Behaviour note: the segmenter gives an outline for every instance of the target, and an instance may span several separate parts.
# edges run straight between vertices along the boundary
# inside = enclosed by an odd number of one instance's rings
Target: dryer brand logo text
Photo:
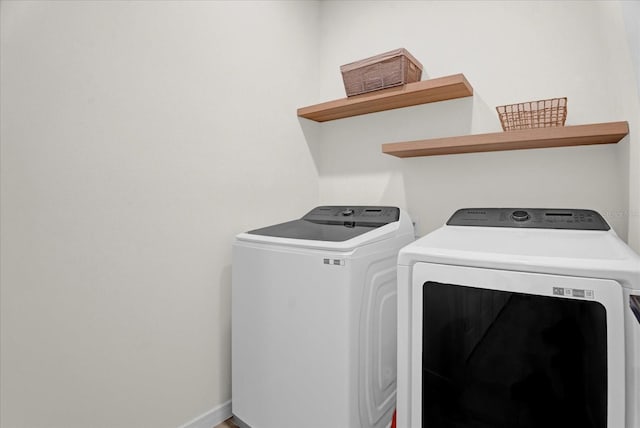
[[[323,264],[327,265],[344,266],[345,264],[345,260],[343,259],[336,259],[324,258],[323,260]]]

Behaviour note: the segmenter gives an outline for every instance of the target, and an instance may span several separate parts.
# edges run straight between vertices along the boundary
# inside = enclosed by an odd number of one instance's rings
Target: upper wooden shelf
[[[560,127],[542,128],[483,134],[461,136],[382,144],[382,152],[401,158],[410,157],[438,155],[524,149],[617,143],[629,133],[628,122],[616,122]]]
[[[473,95],[473,89],[462,73],[438,78],[430,79],[347,98],[340,99],[298,109],[296,115],[319,122],[323,122],[370,113],[434,102],[471,96]]]

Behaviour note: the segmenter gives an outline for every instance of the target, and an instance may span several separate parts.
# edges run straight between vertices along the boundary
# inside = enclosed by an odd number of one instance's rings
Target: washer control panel
[[[346,222],[364,226],[379,226],[390,223],[395,222],[399,220],[399,208],[387,206],[322,206],[314,208],[301,219],[317,223],[330,224],[342,224]]]
[[[508,208],[471,208],[459,210],[448,220],[447,225],[454,226],[473,226],[527,228],[558,229],[589,230],[610,230],[609,226],[599,213],[593,210],[571,209]]]

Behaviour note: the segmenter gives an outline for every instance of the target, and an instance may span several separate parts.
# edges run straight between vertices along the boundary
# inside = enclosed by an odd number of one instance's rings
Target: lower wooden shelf
[[[494,133],[461,136],[382,144],[382,152],[391,155],[402,158],[424,156],[496,151],[570,146],[617,143],[628,134],[629,130],[627,121],[559,127],[528,129]]]

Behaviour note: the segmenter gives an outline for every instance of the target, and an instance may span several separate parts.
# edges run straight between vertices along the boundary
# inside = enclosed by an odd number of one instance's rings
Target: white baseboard
[[[232,413],[231,399],[221,405],[199,416],[179,427],[180,428],[213,428],[231,417]]]

